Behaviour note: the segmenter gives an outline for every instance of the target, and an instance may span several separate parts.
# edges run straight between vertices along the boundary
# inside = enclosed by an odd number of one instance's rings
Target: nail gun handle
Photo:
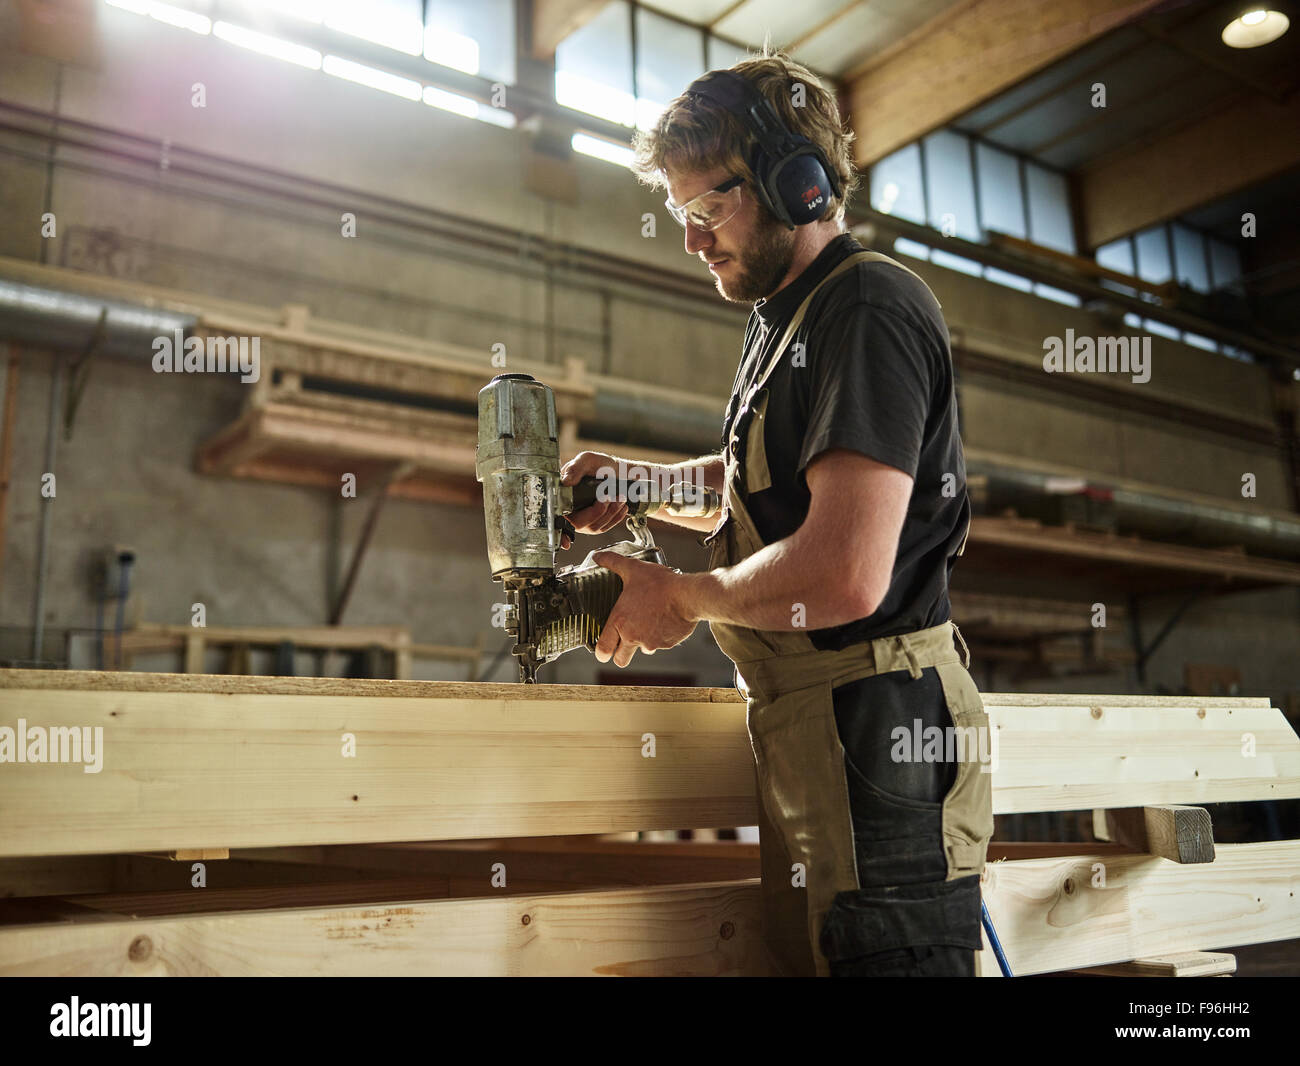
[[[650,512],[658,506],[659,501],[655,492],[655,482],[636,479],[631,481],[619,479],[614,486],[615,498],[627,504],[629,514],[635,517]],[[588,474],[572,487],[572,513],[576,513],[598,503],[598,492],[603,480]],[[635,484],[638,488],[629,488]]]

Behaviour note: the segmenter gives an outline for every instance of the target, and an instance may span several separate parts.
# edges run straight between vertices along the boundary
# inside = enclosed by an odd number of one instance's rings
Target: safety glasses
[[[737,176],[726,181],[711,190],[705,192],[680,206],[674,204],[670,199],[665,201],[665,205],[672,216],[684,227],[688,224],[703,231],[712,231],[722,226],[739,211],[742,203],[741,189],[744,178]]]

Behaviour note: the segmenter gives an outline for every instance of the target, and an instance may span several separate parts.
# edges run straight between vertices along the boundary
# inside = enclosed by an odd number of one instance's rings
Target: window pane
[[[1199,292],[1209,292],[1209,282],[1205,243],[1203,235],[1183,225],[1175,224],[1173,229],[1176,275],[1178,281]]]
[[[1241,274],[1240,254],[1237,248],[1220,240],[1210,239],[1212,280],[1213,288],[1217,290],[1230,286],[1238,280]]]
[[[881,160],[871,170],[871,204],[877,210],[919,223],[925,224],[924,202],[921,181],[920,150],[916,144],[911,144]]]
[[[1137,234],[1136,238],[1138,275],[1144,280],[1158,284],[1172,280],[1172,266],[1169,259],[1169,248],[1165,226],[1158,226]]]
[[[1075,255],[1077,249],[1070,214],[1067,185],[1064,176],[1031,163],[1026,163],[1026,185],[1029,199],[1030,239],[1038,245]]]
[[[515,26],[515,0],[428,0],[428,20],[426,36],[426,56],[430,51],[430,44],[438,51],[445,50],[455,55],[461,46],[460,38],[468,38],[477,45],[477,73],[490,80],[512,84],[516,81]],[[436,54],[429,57],[437,61],[444,61]]]
[[[1035,283],[1033,291],[1037,296],[1065,305],[1075,307],[1081,306],[1081,300],[1077,295],[1042,283]]]
[[[1132,244],[1129,238],[1125,237],[1098,248],[1095,255],[1095,260],[1100,266],[1131,275],[1135,275],[1135,268]],[[1129,296],[1137,296],[1137,291],[1131,287],[1123,285],[1105,277],[1098,280],[1101,286]]]
[[[1032,288],[1032,283],[1029,279],[991,267],[985,267],[985,278],[990,281],[1025,292],[1030,292]]]
[[[1153,319],[1143,319],[1143,328],[1154,335],[1162,336],[1177,340],[1181,339],[1180,331],[1176,328],[1172,327]]]
[[[1012,155],[979,143],[977,147],[977,161],[982,218],[984,230],[994,230],[1021,238],[1026,238],[1018,163]]]
[[[936,265],[959,271],[977,277],[981,275],[982,264],[968,258],[960,256],[938,249],[931,249],[930,261]]]
[[[894,239],[893,250],[901,254],[920,259],[930,259],[930,249],[926,244],[902,237]]]
[[[982,239],[976,220],[972,167],[968,139],[951,131],[940,131],[924,139],[925,165],[929,196],[929,224],[947,234],[976,242]]]
[[[635,115],[632,81],[631,29],[628,5],[622,0],[617,0],[603,9],[595,18],[560,43],[556,52],[555,92],[557,103],[628,126],[634,125]]]
[[[422,0],[371,0],[365,5],[341,3],[333,5],[324,23],[329,27],[412,55],[420,55],[423,48]]]
[[[708,41],[708,66],[709,70],[724,69],[732,66],[737,62],[747,58],[747,52],[742,47],[709,34]]]
[[[1100,265],[1112,270],[1123,272],[1131,275],[1135,273],[1131,241],[1125,237],[1098,248],[1094,260]]]
[[[703,72],[703,41],[701,31],[638,7],[636,11],[637,25],[637,123],[640,128],[649,128],[666,106]]]

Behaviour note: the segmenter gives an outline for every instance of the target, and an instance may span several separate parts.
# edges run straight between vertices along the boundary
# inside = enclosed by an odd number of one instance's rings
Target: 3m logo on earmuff
[[[825,199],[821,192],[820,185],[814,185],[803,193],[801,198],[806,209],[811,210],[823,204]]]

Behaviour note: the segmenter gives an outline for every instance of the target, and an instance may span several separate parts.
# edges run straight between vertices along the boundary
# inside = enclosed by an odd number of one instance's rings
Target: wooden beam
[[[944,125],[1104,34],[1139,17],[1159,5],[1162,0],[1060,0],[1046,5],[1036,0],[964,0],[949,8],[846,76],[850,123],[856,132],[855,156],[858,166],[867,167],[901,147]]]
[[[1037,706],[1033,694],[985,694],[983,698],[998,738],[997,768],[994,774],[994,811],[999,814],[1231,801],[1235,799],[1295,798],[1300,795],[1300,741],[1281,712],[1270,707],[1266,699],[1233,698],[1213,699],[1119,696],[1042,696]],[[1256,757],[1243,756],[1243,734],[1255,734],[1258,745]],[[1127,799],[1137,794],[1144,797],[1140,803]]]
[[[741,703],[724,690],[575,686],[212,677],[201,675],[116,674],[118,681],[95,672],[51,671],[54,688],[32,689],[35,671],[10,670],[0,686],[0,721],[6,725],[103,727],[103,767],[97,774],[78,764],[8,765],[0,776],[0,808],[7,812],[0,854],[35,855],[533,835],[667,828],[750,825],[756,822],[752,760]],[[655,735],[655,757],[642,757],[646,733]],[[356,757],[343,754],[348,736],[356,738]]]
[[[1090,251],[1115,239],[1169,219],[1259,183],[1300,165],[1300,139],[1288,132],[1300,127],[1300,94],[1281,104],[1250,94],[1240,94],[1229,105],[1162,135],[1146,138],[1129,149],[1112,154],[1081,169],[1077,177],[1082,229],[1079,243]]]
[[[262,861],[316,863],[339,868],[367,869],[402,876],[449,876],[468,882],[475,878],[487,886],[497,863],[503,864],[508,886],[519,881],[605,887],[741,880],[760,877],[758,844],[738,842],[615,842],[589,837],[550,837],[379,845],[327,845],[309,848],[274,848],[236,852],[236,858]]]
[[[531,52],[534,59],[543,60],[553,57],[559,43],[596,17],[608,4],[608,0],[532,0],[532,27]]]
[[[173,892],[100,899],[9,901],[0,930],[0,975],[220,975],[760,975],[765,973],[759,941],[759,887],[757,881],[466,899],[383,898],[395,890],[439,891],[439,884],[417,880],[368,885],[331,885],[208,893]],[[1014,972],[1023,975],[1124,963],[1135,959],[1300,937],[1300,905],[1294,897],[1294,871],[1300,864],[1300,840],[1223,846],[1215,863],[1185,867],[1149,856],[1090,855],[993,864],[986,871],[983,893]],[[334,902],[280,910],[292,891],[294,898]],[[979,956],[981,974],[995,974],[997,967],[987,947]],[[224,914],[189,913],[206,901],[224,908]],[[346,897],[357,890],[373,897],[362,903]],[[142,914],[131,920],[111,908]]]
[[[698,976],[763,975],[764,971],[756,881],[518,897],[381,903],[133,919],[83,912],[63,916],[74,920],[0,927],[0,975],[205,976]]]
[[[76,763],[6,765],[0,776],[0,806],[7,818],[0,855],[33,855],[259,847],[745,826],[756,822],[752,758],[741,699],[730,689],[377,681],[81,671],[4,670],[0,672],[0,724],[9,729],[76,725],[103,728],[103,766],[97,774]],[[1008,813],[1300,797],[1300,739],[1267,699],[1013,694],[985,694],[993,729],[994,811]],[[645,734],[655,734],[656,755],[642,757]],[[1241,754],[1244,733],[1254,736],[1254,757]],[[356,758],[342,755],[347,735],[356,738]]]
[[[1133,851],[1155,855],[1175,862],[1188,864],[1213,862],[1215,853],[1210,813],[1202,807],[1174,805],[1104,811],[1105,836],[1101,838],[1127,847]]]
[[[1210,950],[1300,937],[1300,898],[1295,895],[1295,872],[1300,866],[1300,840],[1219,846],[1214,863],[1186,866],[1149,856],[1084,856],[992,864],[985,869],[983,895],[1014,975],[1048,973],[1195,950]],[[996,976],[1000,970],[987,944],[978,959],[981,975]]]

